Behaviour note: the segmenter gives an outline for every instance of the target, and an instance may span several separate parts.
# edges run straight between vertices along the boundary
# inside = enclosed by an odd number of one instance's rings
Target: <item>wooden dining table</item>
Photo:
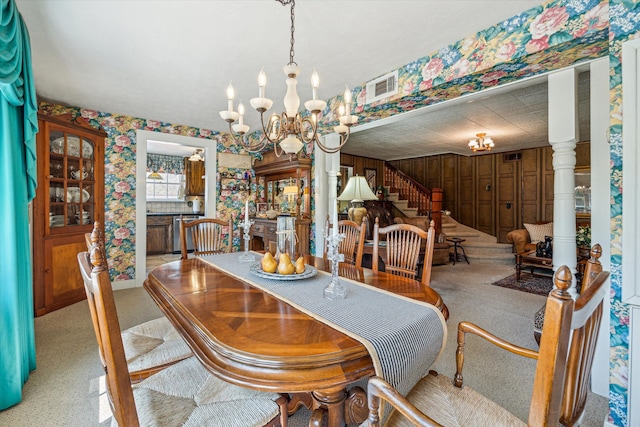
[[[325,421],[330,427],[363,422],[367,415],[366,394],[361,387],[353,387],[347,393],[347,387],[357,381],[375,375],[374,363],[366,347],[361,342],[239,278],[217,268],[199,257],[167,263],[155,268],[149,274],[144,287],[192,349],[195,355],[210,372],[228,382],[254,389],[291,394],[289,412],[293,414],[302,404],[312,411],[310,425],[319,425]],[[414,280],[340,263],[339,276],[409,298],[432,304],[448,317],[446,306],[436,291]],[[322,258],[307,255],[304,262],[320,271],[330,272],[330,262]]]

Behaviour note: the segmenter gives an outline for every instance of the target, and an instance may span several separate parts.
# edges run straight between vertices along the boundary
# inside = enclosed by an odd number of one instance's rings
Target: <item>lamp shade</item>
[[[377,196],[373,192],[369,186],[364,176],[360,176],[356,175],[349,178],[346,188],[344,190],[337,199],[340,200],[353,201],[376,200]]]
[[[291,186],[285,186],[283,190],[283,194],[287,195],[290,194],[297,194],[298,192],[298,187],[294,185],[289,185]]]

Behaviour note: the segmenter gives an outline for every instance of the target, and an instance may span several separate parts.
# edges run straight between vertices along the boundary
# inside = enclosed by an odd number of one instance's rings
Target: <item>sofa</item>
[[[522,253],[536,250],[536,243],[545,241],[544,236],[553,236],[553,222],[543,222],[545,223],[531,224],[524,224],[525,228],[513,230],[508,233],[506,237],[508,242],[513,243],[513,253]]]
[[[432,265],[438,265],[447,264],[449,261],[449,249],[450,245],[445,241],[445,235],[442,233],[437,233],[435,238]],[[403,223],[416,226],[428,232],[430,221],[428,217],[395,217],[394,222],[399,224]]]

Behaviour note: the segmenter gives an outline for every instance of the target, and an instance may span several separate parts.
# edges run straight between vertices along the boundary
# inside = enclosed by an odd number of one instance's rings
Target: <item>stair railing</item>
[[[443,197],[442,190],[438,188],[428,189],[411,177],[407,175],[388,162],[384,162],[384,179],[385,185],[391,193],[398,193],[399,200],[407,200],[409,208],[417,208],[417,215],[422,216],[427,216],[436,222],[436,232],[441,232],[441,214]]]

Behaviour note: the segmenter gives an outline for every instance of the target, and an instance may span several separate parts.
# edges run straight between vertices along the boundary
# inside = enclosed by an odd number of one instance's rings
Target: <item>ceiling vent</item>
[[[507,153],[503,154],[503,161],[506,162],[520,161],[522,158],[522,152],[515,152],[511,153]]]
[[[366,85],[366,103],[369,104],[389,97],[398,94],[398,70],[396,70],[369,82]]]

